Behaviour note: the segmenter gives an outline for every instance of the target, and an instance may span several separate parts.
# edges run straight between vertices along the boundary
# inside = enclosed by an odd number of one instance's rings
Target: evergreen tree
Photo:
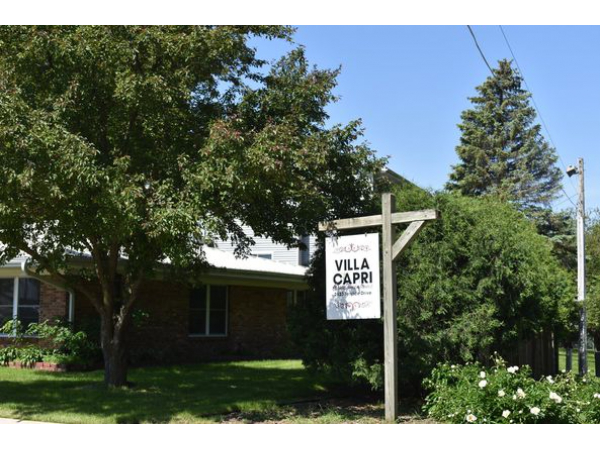
[[[461,114],[462,123],[458,125],[462,133],[460,144],[455,148],[461,162],[454,166],[447,188],[469,196],[494,195],[503,200],[512,202],[523,211],[537,206],[547,208],[560,188],[561,171],[554,165],[557,159],[555,150],[545,140],[540,132],[540,124],[535,124],[536,114],[529,100],[531,94],[522,88],[523,79],[518,72],[511,67],[511,61],[501,60],[491,76],[477,88],[478,95],[470,99],[474,106]]]

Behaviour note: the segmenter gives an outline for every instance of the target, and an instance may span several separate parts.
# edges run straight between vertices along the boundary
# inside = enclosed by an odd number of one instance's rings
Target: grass
[[[595,360],[593,351],[588,351],[587,353],[588,373],[593,376],[596,375],[595,368]],[[579,370],[578,353],[577,349],[573,349],[572,356],[572,373],[578,373]],[[559,354],[559,370],[566,370],[566,349],[560,349]]]
[[[103,373],[99,371],[80,373],[56,373],[0,367],[0,417],[64,423],[209,423],[220,422],[231,413],[262,416],[268,418],[270,414],[285,416],[285,408],[281,404],[333,395],[339,387],[331,380],[311,374],[304,369],[300,361],[291,360],[234,362],[130,369],[129,379],[134,385],[130,388],[107,388],[102,384]]]

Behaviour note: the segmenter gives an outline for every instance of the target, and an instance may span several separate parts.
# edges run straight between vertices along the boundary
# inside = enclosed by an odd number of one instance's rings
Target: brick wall
[[[187,362],[229,358],[273,357],[286,355],[288,340],[286,329],[286,290],[254,287],[230,286],[228,300],[228,333],[226,337],[189,337],[189,289],[181,285],[164,281],[148,281],[142,286],[136,309],[142,313],[134,320],[137,324],[130,334],[130,352],[133,361],[138,363],[153,362]],[[97,314],[91,304],[81,294],[75,301],[75,324],[97,320]]]
[[[260,355],[270,355],[284,352],[288,337],[286,327],[286,291],[279,289],[270,289],[233,286],[229,290],[230,300],[229,324],[231,329],[230,337],[231,344],[236,351],[243,353],[247,352]]]
[[[63,320],[68,318],[68,293],[64,290],[55,287],[46,283],[40,282],[40,300],[39,319],[41,323],[46,320],[51,321],[57,319]]]

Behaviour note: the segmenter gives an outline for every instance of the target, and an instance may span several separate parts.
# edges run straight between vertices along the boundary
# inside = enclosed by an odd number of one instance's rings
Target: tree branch
[[[51,265],[47,258],[34,249],[34,248],[23,241],[19,247],[19,250],[28,254],[40,263],[42,268],[49,272],[54,277],[62,282],[67,287],[80,291],[92,302],[93,306],[97,309],[101,307],[98,297],[91,291],[80,281],[75,281],[76,279],[61,273]]]

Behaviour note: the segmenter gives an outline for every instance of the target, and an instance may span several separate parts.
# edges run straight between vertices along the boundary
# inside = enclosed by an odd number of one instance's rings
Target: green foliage
[[[561,265],[574,274],[577,267],[577,248],[576,225],[574,210],[570,210],[555,212],[550,209],[538,208],[531,208],[525,211],[527,217],[534,223],[539,234],[547,237],[553,245],[553,253],[559,261]]]
[[[547,208],[560,188],[561,172],[555,165],[557,158],[555,150],[549,146],[541,134],[540,124],[534,124],[536,113],[529,100],[531,94],[522,88],[523,79],[507,60],[500,60],[497,68],[493,70],[493,75],[477,88],[478,95],[469,99],[474,107],[464,111],[461,116],[462,121],[459,127],[461,133],[460,144],[455,148],[461,162],[453,167],[448,188],[469,196],[494,195],[506,201],[511,201],[523,209],[542,206]]]
[[[49,361],[48,356],[55,356],[54,360],[59,361],[63,363],[76,364],[80,366],[88,366],[98,361],[100,354],[100,350],[96,341],[91,340],[84,331],[75,331],[70,324],[64,324],[58,323],[53,325],[47,322],[37,324],[31,324],[28,328],[27,333],[36,336],[48,345],[45,351],[44,360]]]
[[[0,349],[0,364],[5,365],[13,361],[19,361],[26,366],[32,367],[36,362],[44,361],[60,363],[67,365],[76,365],[80,367],[89,367],[98,361],[100,356],[100,350],[96,341],[89,339],[85,331],[74,331],[71,325],[59,323],[51,324],[47,321],[39,324],[31,323],[25,330],[19,320],[10,320],[0,328],[0,332],[9,335],[12,342],[10,346]],[[25,344],[25,337],[35,340],[35,343]]]
[[[13,346],[8,346],[0,348],[0,365],[8,365],[8,363],[12,362],[18,359],[19,353],[17,348]]]
[[[576,377],[569,373],[560,375],[554,379],[549,376],[537,381],[531,377],[531,370],[526,366],[521,367],[513,366],[508,368],[501,358],[496,357],[493,367],[487,368],[478,363],[461,365],[440,364],[424,382],[425,388],[429,391],[424,408],[429,416],[440,422],[465,423],[600,423],[600,381],[595,378],[584,378]]]
[[[446,194],[420,199],[410,196],[403,196],[400,191],[397,201],[401,210],[419,209],[425,206],[441,210],[442,219],[428,225],[413,245],[399,261],[398,274],[398,308],[400,355],[405,362],[400,369],[406,379],[417,381],[430,371],[440,361],[488,361],[494,350],[505,356],[514,349],[519,341],[530,338],[543,330],[561,332],[570,319],[573,307],[573,286],[569,275],[552,255],[550,243],[537,233],[533,225],[519,212],[509,205],[491,198],[477,199]]]
[[[29,346],[22,347],[18,349],[18,359],[24,366],[29,367],[34,367],[35,363],[43,361],[45,353],[45,351],[37,346],[33,345],[27,345]]]
[[[19,345],[22,341],[25,334],[25,330],[23,324],[17,319],[12,319],[6,321],[0,328],[0,334],[6,335],[11,340],[14,345]]]
[[[596,349],[600,349],[600,210],[596,210],[589,213],[588,217],[586,235],[586,272],[587,282],[586,305],[588,325],[588,330],[593,338]]]
[[[562,333],[571,318],[574,306],[572,282],[568,274],[552,254],[551,245],[522,214],[509,205],[491,198],[479,199],[444,193],[432,195],[425,192],[399,190],[396,196],[397,210],[402,211],[435,208],[441,211],[441,219],[429,224],[400,258],[398,264],[398,310],[399,372],[404,392],[420,390],[422,381],[440,361],[488,361],[494,350],[505,356],[516,348],[517,343],[545,330]],[[305,302],[301,303],[291,318],[291,333],[307,367],[331,371],[345,379],[363,380],[375,387],[380,387],[379,376],[383,358],[381,321],[371,320],[326,322],[325,317],[325,277],[323,252],[317,252],[311,268],[311,290]]]

